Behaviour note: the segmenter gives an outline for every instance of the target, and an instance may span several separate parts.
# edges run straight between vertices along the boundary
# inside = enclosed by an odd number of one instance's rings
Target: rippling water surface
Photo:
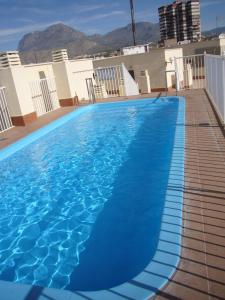
[[[91,110],[85,111],[79,115],[75,114],[73,119],[0,162],[0,279],[49,287],[77,289],[100,289],[119,284],[135,275],[153,256],[157,243],[172,149],[178,106],[178,101],[173,98],[159,100],[148,100],[110,104],[94,105]],[[86,273],[99,269],[99,278],[93,281],[93,277]],[[121,268],[121,276],[115,276]],[[132,264],[137,266],[129,271]],[[142,254],[142,248],[146,249]],[[110,269],[110,275],[106,272]]]

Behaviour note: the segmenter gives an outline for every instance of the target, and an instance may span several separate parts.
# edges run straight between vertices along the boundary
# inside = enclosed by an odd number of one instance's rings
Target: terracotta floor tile
[[[189,261],[185,260],[181,260],[181,261],[178,268],[182,271],[185,272],[195,275],[199,275],[201,277],[205,278],[207,277],[206,266],[207,265],[196,262]]]
[[[185,237],[184,236],[182,242],[183,242],[182,246],[185,248],[198,251],[203,252],[204,252],[204,242],[196,239]]]
[[[211,267],[218,268],[220,270],[224,270],[225,264],[225,258],[221,257],[219,257],[216,255],[212,255],[208,253],[207,253],[206,257],[206,261],[207,265],[209,265]]]
[[[218,235],[213,234],[205,233],[205,238],[206,242],[212,243],[216,245],[217,246],[219,246],[224,247],[224,254],[225,256],[225,237],[222,237]]]
[[[204,225],[202,223],[193,221],[187,219],[187,220],[184,221],[184,228],[196,230],[202,232],[204,231]]]
[[[216,211],[207,209],[203,209],[203,214],[208,217],[213,218],[220,220],[220,218],[223,222],[225,219],[225,212],[221,211],[216,210],[218,211]],[[225,221],[224,224],[225,226]]]
[[[195,262],[204,264],[205,262],[205,253],[203,252],[197,251],[193,249],[191,249],[183,248],[182,251],[181,257],[187,261]]]
[[[198,241],[204,242],[205,236],[203,232],[190,229],[184,229],[183,232],[183,237],[184,237]]]
[[[225,268],[224,266],[224,270],[220,270],[217,268],[208,267],[208,277],[210,281],[212,281],[223,284],[225,285]]]
[[[206,244],[206,250],[208,254],[214,255],[225,259],[225,246],[220,246],[215,244],[207,243]]]
[[[211,294],[216,297],[221,297],[219,298],[225,299],[225,286],[224,284],[220,284],[210,281],[209,284],[210,290],[209,288],[210,294]]]
[[[171,282],[168,287],[164,290],[162,291],[165,293],[165,297],[160,299],[167,299],[175,300],[173,299],[191,300],[191,299],[196,300],[209,300],[209,298],[206,292],[197,291],[190,287],[187,287]],[[161,298],[157,298],[155,299],[159,299]],[[170,296],[171,298],[168,297]],[[177,298],[172,298],[175,297]]]
[[[219,228],[223,228],[225,231],[225,220],[213,218],[213,217],[204,216],[204,220],[205,224],[206,224],[218,227]]]
[[[224,237],[225,237],[225,232],[224,228],[218,227],[213,226],[205,224],[205,232],[212,234],[218,235]]]

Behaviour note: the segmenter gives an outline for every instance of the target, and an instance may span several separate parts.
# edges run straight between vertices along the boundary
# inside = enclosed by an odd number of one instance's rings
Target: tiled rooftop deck
[[[181,94],[186,97],[187,102],[186,117],[186,159],[184,204],[183,235],[183,242],[181,259],[180,264],[174,276],[169,282],[166,288],[159,292],[155,299],[225,299],[225,139],[216,119],[210,104],[203,90],[199,90],[182,92]],[[72,108],[65,108],[49,114],[41,118],[33,124],[24,128],[15,128],[0,134],[0,148],[27,134],[60,116],[72,110]],[[27,294],[26,298],[21,298],[16,300],[27,299],[25,300],[56,299],[64,300],[64,298],[55,297],[45,298],[45,290],[37,289],[34,297],[34,291]],[[74,299],[70,293],[71,297],[66,299]],[[150,96],[153,98],[156,94]]]
[[[225,138],[219,126],[207,97],[203,91],[200,90],[196,91],[189,91],[182,93],[186,98],[186,152],[185,175],[185,187],[183,213],[183,242],[181,259],[180,264],[174,276],[169,282],[167,287],[154,298],[158,300],[167,299],[225,299]]]

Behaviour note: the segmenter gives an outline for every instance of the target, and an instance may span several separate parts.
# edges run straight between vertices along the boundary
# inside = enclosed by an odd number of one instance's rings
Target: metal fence
[[[95,88],[95,96],[97,99],[100,98],[124,96],[125,93],[124,88],[123,74],[122,65],[117,65],[119,66],[112,66],[108,67],[98,68],[94,70],[94,78],[96,83]]]
[[[35,110],[38,116],[40,116],[56,109],[60,107],[59,102],[57,94],[56,86],[54,78],[45,78],[36,81],[30,82],[30,87],[32,96],[32,100],[34,105]]]
[[[9,111],[7,104],[5,93],[5,89],[4,87],[0,87],[0,132],[4,131],[12,127],[13,126],[12,123]]]
[[[128,96],[139,95],[139,90],[138,85],[130,74],[123,63],[121,65],[102,67],[94,69],[95,89],[95,99],[101,98],[114,97]]]
[[[205,68],[204,59],[205,55],[203,54],[199,54],[201,55],[194,55],[175,58],[175,64],[177,79],[177,90],[190,89],[198,89],[205,88],[206,84],[205,77]]]
[[[225,122],[225,57],[221,56],[213,55],[207,55],[206,53],[205,58],[206,80],[206,90],[223,122],[224,124]]]

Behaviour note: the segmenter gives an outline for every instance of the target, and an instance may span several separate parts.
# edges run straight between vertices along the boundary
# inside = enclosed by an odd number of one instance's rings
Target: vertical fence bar
[[[8,107],[7,102],[7,100],[5,94],[5,89],[4,87],[0,87],[0,132],[4,131],[12,127],[13,126],[12,123]]]
[[[223,94],[223,101],[224,105],[223,118],[224,124],[225,122],[225,57],[223,57],[222,60],[222,78]]]
[[[198,55],[193,55],[180,57],[176,57],[175,60],[175,69],[177,68],[178,81],[177,84],[179,87],[179,89],[194,89],[205,88],[206,81],[205,80],[205,67],[204,58],[205,54],[202,54]],[[180,79],[179,78],[183,72],[183,76],[182,80]]]
[[[103,85],[108,95],[109,96],[114,97],[123,95],[119,92],[124,93],[119,89],[122,88],[123,80],[122,70],[121,65],[114,65],[116,66],[111,66],[103,68],[98,68],[94,70],[95,76],[95,94],[96,94],[98,98],[99,96],[100,91],[102,95],[102,98],[104,98],[103,91]]]
[[[210,55],[207,54],[205,57],[205,71],[206,85],[206,89],[216,110],[221,119],[221,120],[225,125],[225,61],[223,57],[222,56]]]
[[[51,111],[56,109],[59,108],[59,102],[56,89],[55,80],[54,78],[47,78],[38,80],[29,83],[32,97],[33,104],[38,116],[40,116]]]

